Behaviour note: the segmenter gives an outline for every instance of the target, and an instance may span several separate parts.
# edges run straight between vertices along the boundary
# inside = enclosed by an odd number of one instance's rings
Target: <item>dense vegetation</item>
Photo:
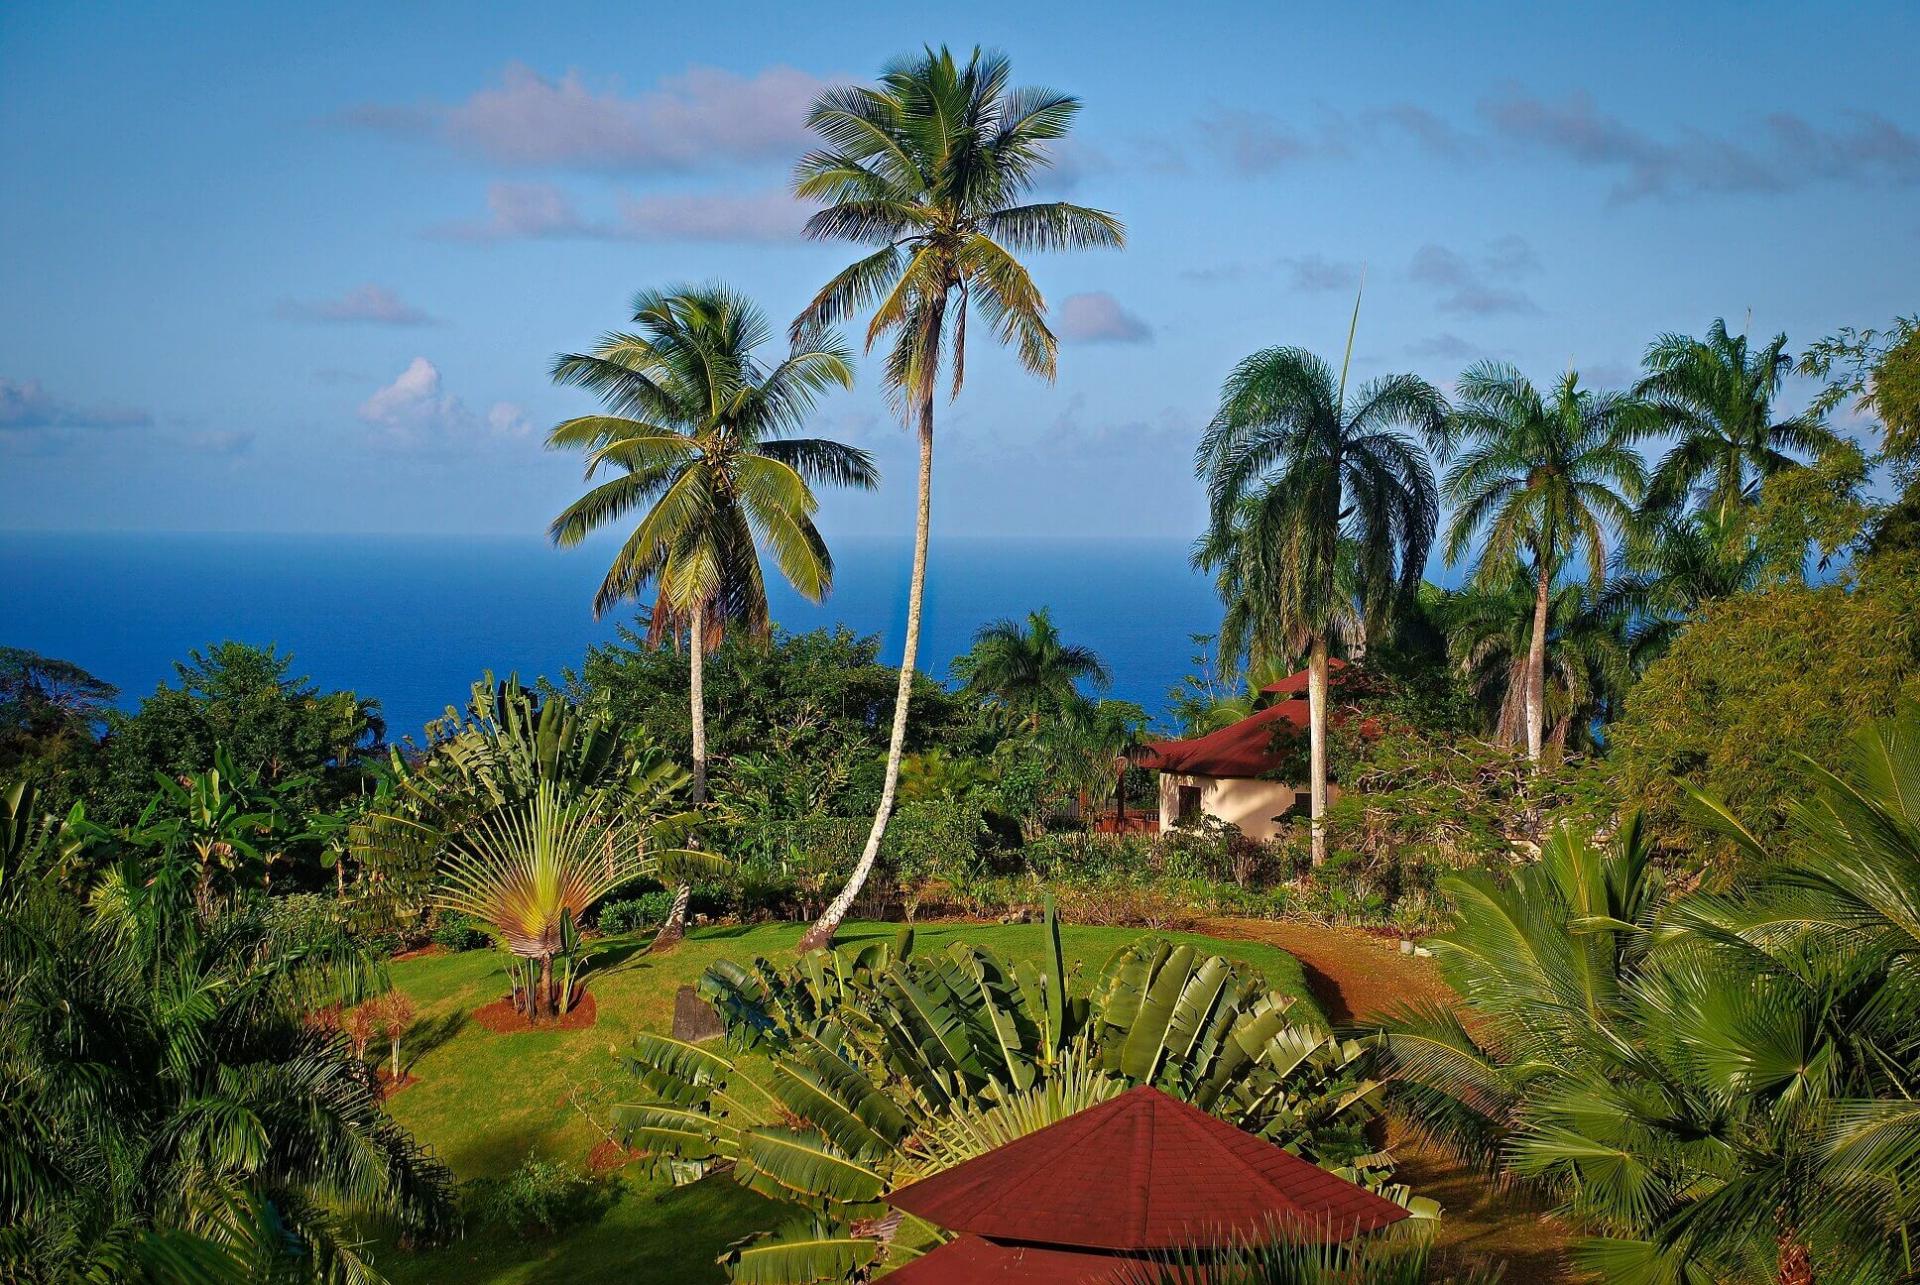
[[[819,98],[795,189],[821,206],[808,231],[868,248],[809,301],[769,364],[773,327],[744,296],[718,286],[642,292],[632,323],[551,370],[602,405],[551,430],[548,446],[583,453],[590,489],[552,523],[556,543],[631,522],[593,610],[637,604],[635,623],[550,683],[482,678],[448,717],[390,746],[376,699],[314,687],[277,648],[220,640],[135,704],[71,661],[0,647],[0,1275],[10,1280],[373,1280],[367,1238],[404,1252],[457,1236],[556,1236],[618,1203],[598,1181],[539,1154],[464,1191],[384,1101],[409,1085],[406,1048],[459,1033],[426,1027],[390,961],[424,945],[487,961],[494,1000],[472,1014],[500,1040],[542,1040],[591,1022],[634,958],[660,963],[691,920],[809,922],[794,956],[711,959],[698,985],[727,1023],[726,1052],[605,1015],[627,1041],[621,1093],[564,1094],[621,1158],[635,1144],[674,1182],[720,1174],[792,1217],[745,1227],[724,1260],[735,1280],[844,1280],[902,1259],[938,1233],[883,1217],[889,1189],[1138,1083],[1153,1083],[1346,1175],[1407,1198],[1363,1128],[1381,1101],[1439,1145],[1556,1202],[1609,1280],[1911,1280],[1920,1155],[1910,1104],[1920,1073],[1913,977],[1920,870],[1920,346],[1913,318],[1817,340],[1801,355],[1727,330],[1655,337],[1628,388],[1483,363],[1443,390],[1408,373],[1353,384],[1339,365],[1296,346],[1265,347],[1233,366],[1193,461],[1212,502],[1194,559],[1219,588],[1223,619],[1163,717],[1106,696],[1107,668],[1036,603],[1024,618],[986,622],[945,681],[916,669],[937,391],[961,391],[969,309],[1030,373],[1051,379],[1058,355],[1041,294],[1016,253],[1121,245],[1121,223],[1103,210],[1027,198],[1079,108],[1071,96],[1012,87],[1005,58],[939,49]],[[833,582],[814,488],[879,483],[863,452],[804,432],[817,399],[853,381],[852,352],[832,328],[858,316],[922,451],[903,664],[847,629],[788,635],[768,617],[764,565],[815,599]],[[1121,944],[1103,964],[1069,968],[1055,911],[1068,922],[1178,932],[1208,914],[1311,917],[1426,934],[1466,1009],[1406,1009],[1381,1034],[1334,1032],[1250,966],[1168,935]],[[1275,733],[1273,779],[1308,785],[1309,805],[1271,842],[1214,821],[1129,828],[1158,798],[1136,751],[1155,734],[1199,734],[1243,719],[1304,668],[1306,734]],[[1029,951],[833,942],[846,917],[922,918],[1043,919]],[[1367,1275],[1367,1257],[1308,1263],[1283,1246],[1250,1247],[1235,1279]],[[1829,420],[1842,408],[1877,425],[1877,441],[1854,442]],[[1435,540],[1461,587],[1424,582]],[[1377,1269],[1420,1278],[1419,1246]],[[1791,412],[1794,372],[1818,383]]]

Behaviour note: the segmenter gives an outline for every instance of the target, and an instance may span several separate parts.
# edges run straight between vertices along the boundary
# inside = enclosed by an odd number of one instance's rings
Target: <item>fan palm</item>
[[[1803,414],[1774,420],[1773,403],[1793,365],[1784,333],[1756,352],[1745,335],[1729,336],[1724,319],[1715,319],[1704,339],[1675,334],[1662,335],[1651,344],[1643,360],[1647,371],[1634,392],[1652,407],[1660,427],[1679,438],[1655,468],[1645,494],[1648,509],[1673,513],[1693,502],[1724,528],[1737,513],[1756,501],[1764,479],[1799,465],[1795,453],[1820,455],[1839,441],[1815,414]]]
[[[1371,619],[1376,629],[1418,585],[1437,521],[1436,487],[1426,453],[1402,428],[1438,431],[1447,403],[1434,387],[1413,375],[1391,375],[1348,390],[1353,326],[1340,372],[1302,348],[1272,348],[1247,357],[1231,374],[1196,454],[1196,469],[1208,483],[1211,521],[1195,560],[1217,573],[1227,608],[1222,647],[1246,651],[1253,663],[1305,655],[1309,673],[1312,852],[1315,865],[1325,861],[1324,815],[1327,804],[1326,730],[1330,649],[1337,638]]]
[[[720,286],[642,292],[633,303],[638,332],[608,334],[591,354],[565,354],[554,362],[554,381],[589,388],[602,398],[608,413],[570,419],[550,431],[548,446],[586,450],[588,480],[605,470],[617,473],[568,507],[550,526],[554,542],[568,547],[645,505],[647,509],[622,546],[595,597],[595,615],[652,583],[657,594],[648,618],[648,640],[689,637],[693,803],[704,803],[708,776],[703,658],[729,626],[763,639],[770,631],[761,549],[802,596],[817,602],[831,587],[833,560],[814,522],[816,485],[873,488],[878,476],[868,453],[836,441],[794,437],[824,389],[853,384],[848,350],[830,330],[812,325],[797,327],[787,356],[769,370],[754,355],[772,335],[763,315],[750,301]],[[657,944],[671,943],[683,929],[687,889],[683,886]]]
[[[631,807],[609,811],[588,800],[567,797],[553,782],[542,782],[528,800],[489,812],[452,842],[440,865],[442,882],[434,897],[439,907],[486,921],[506,950],[538,967],[538,982],[527,1003],[530,1018],[562,1011],[571,998],[568,988],[555,989],[552,968],[556,956],[572,953],[575,930],[584,914],[615,888],[633,880],[704,866],[718,871],[724,864],[711,854],[668,846],[691,818],[654,816],[644,827],[631,818],[645,809]]]
[[[1625,525],[1644,486],[1644,465],[1630,443],[1645,427],[1644,409],[1630,397],[1580,388],[1577,373],[1568,371],[1545,397],[1512,365],[1485,361],[1467,370],[1457,383],[1458,401],[1443,434],[1441,457],[1452,462],[1443,485],[1454,512],[1445,547],[1449,563],[1460,563],[1479,536],[1473,576],[1492,586],[1502,585],[1518,565],[1530,569],[1534,590],[1533,622],[1528,638],[1525,738],[1530,759],[1539,765],[1546,723],[1546,654],[1553,583],[1562,563],[1584,553],[1596,595],[1605,584],[1609,531]]]
[[[897,61],[884,69],[879,85],[831,88],[814,102],[808,121],[826,145],[802,158],[796,170],[795,194],[828,203],[806,224],[810,237],[853,241],[878,247],[829,280],[795,324],[796,332],[845,320],[872,306],[866,347],[890,337],[885,380],[900,409],[916,423],[919,456],[915,537],[899,683],[881,795],[868,841],[846,884],[802,941],[810,948],[828,943],[874,866],[895,799],[921,624],[929,533],[935,395],[945,371],[953,397],[964,383],[968,314],[977,307],[1000,343],[1011,345],[1027,371],[1051,380],[1055,371],[1056,339],[1046,324],[1044,299],[1015,252],[1123,245],[1123,226],[1110,214],[1064,202],[1029,202],[1026,195],[1050,160],[1049,144],[1065,136],[1080,107],[1078,99],[1046,89],[1009,87],[1009,60],[977,49],[963,65],[944,47]]]
[[[1920,1221],[1912,1180],[1920,1143],[1911,1090],[1920,1064],[1912,965],[1920,956],[1920,710],[1866,732],[1853,755],[1835,770],[1809,763],[1785,847],[1771,852],[1712,800],[1700,800],[1754,859],[1755,875],[1731,895],[1666,896],[1635,819],[1604,849],[1560,831],[1537,866],[1451,877],[1444,885],[1460,910],[1457,927],[1433,941],[1434,954],[1469,1012],[1408,1008],[1389,1021],[1383,1049],[1396,1103],[1440,1142],[1563,1198],[1566,1212],[1593,1233],[1576,1251],[1582,1265],[1610,1280],[1653,1282],[1907,1279],[1916,1270],[1911,1241]]]
[[[977,631],[971,649],[954,661],[953,668],[964,689],[1023,721],[1029,730],[1037,730],[1045,716],[1060,714],[1081,699],[1079,685],[1084,682],[1101,689],[1111,682],[1107,668],[1091,647],[1065,643],[1046,608],[1029,613],[1025,628],[1011,619],[996,620]]]
[[[912,936],[807,955],[783,968],[721,960],[707,970],[698,989],[726,1017],[729,1042],[759,1054],[749,1060],[652,1033],[636,1037],[629,1062],[646,1100],[613,1110],[622,1141],[646,1150],[680,1182],[720,1169],[759,1194],[806,1209],[810,1218],[738,1243],[725,1261],[735,1281],[818,1281],[846,1276],[887,1256],[896,1261],[933,1234],[916,1220],[886,1217],[876,1202],[884,1193],[1147,1082],[1313,1161],[1360,1178],[1375,1159],[1364,1132],[1381,1086],[1367,1078],[1365,1048],[1288,1013],[1292,1002],[1239,965],[1152,937],[1120,949],[1089,985],[1076,987],[1049,904],[1038,961],[1018,961],[960,942],[932,958],[911,955]]]

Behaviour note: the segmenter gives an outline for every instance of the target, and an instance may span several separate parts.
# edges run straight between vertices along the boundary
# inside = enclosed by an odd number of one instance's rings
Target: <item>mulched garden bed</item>
[[[390,1070],[382,1066],[376,1073],[383,1099],[391,1098],[408,1087],[418,1082],[416,1077],[409,1072],[403,1071],[401,1076],[397,1081],[392,1078]]]
[[[611,1139],[604,1139],[593,1147],[587,1161],[587,1169],[589,1173],[597,1176],[611,1173],[646,1157],[649,1153],[639,1148],[623,1148]]]
[[[510,1034],[554,1030],[579,1030],[591,1028],[597,1020],[597,1007],[592,992],[585,992],[571,1009],[557,1020],[545,1019],[530,1024],[527,1016],[514,1008],[511,998],[503,997],[474,1011],[472,1018],[487,1030],[501,1034]]]
[[[403,962],[415,959],[442,955],[448,953],[447,948],[437,943],[430,943],[397,954],[392,957],[390,962]]]

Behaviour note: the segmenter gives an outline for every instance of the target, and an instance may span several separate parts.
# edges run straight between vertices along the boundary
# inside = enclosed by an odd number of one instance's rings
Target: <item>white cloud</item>
[[[580,215],[566,195],[550,184],[494,183],[487,188],[487,218],[450,223],[434,230],[433,235],[447,239],[477,241],[578,237],[594,235],[594,230]]]
[[[342,323],[365,323],[405,327],[437,324],[435,318],[401,299],[394,291],[373,282],[349,290],[339,298],[305,301],[285,300],[276,308],[277,315],[287,319]]]
[[[486,418],[489,431],[497,437],[510,438],[525,438],[532,430],[532,422],[525,407],[510,402],[496,402],[490,407]]]
[[[1790,112],[1775,112],[1739,134],[1716,134],[1688,125],[1664,139],[1601,110],[1590,95],[1578,91],[1556,102],[1518,91],[1482,102],[1479,114],[1497,135],[1513,143],[1558,154],[1578,164],[1615,173],[1615,201],[1705,193],[1775,193],[1797,190],[1822,181],[1861,186],[1877,184],[1909,186],[1920,182],[1920,136],[1875,112],[1850,112],[1842,128],[1823,127]]]
[[[551,184],[493,183],[488,189],[486,218],[444,224],[431,234],[444,239],[483,242],[536,239],[579,239],[648,242],[799,243],[811,207],[779,189],[742,193],[671,193],[624,198],[616,217],[598,220],[584,216],[565,193]]]
[[[378,431],[386,444],[408,448],[425,446],[450,439],[484,436],[505,439],[524,438],[532,429],[531,419],[523,406],[507,402],[494,402],[483,416],[475,414],[460,397],[446,390],[438,366],[423,356],[416,356],[395,380],[373,392],[357,409],[359,420]]]
[[[635,240],[742,242],[798,241],[811,208],[781,190],[741,195],[723,194],[673,194],[631,198],[623,204],[619,234]]]
[[[141,427],[152,424],[152,414],[143,409],[105,404],[80,404],[53,395],[37,380],[18,381],[0,376],[0,432],[48,429]]]
[[[812,140],[804,122],[809,103],[830,82],[792,67],[772,66],[748,76],[717,68],[694,66],[642,93],[627,95],[612,81],[596,87],[577,69],[553,79],[518,62],[505,66],[498,82],[455,104],[364,105],[345,114],[348,125],[426,136],[499,165],[632,172],[706,168],[732,162],[786,159]]]
[[[1106,342],[1125,343],[1144,342],[1151,338],[1151,328],[1141,319],[1126,311],[1112,295],[1105,292],[1091,292],[1067,296],[1061,303],[1057,328],[1061,337],[1069,341],[1088,343]]]

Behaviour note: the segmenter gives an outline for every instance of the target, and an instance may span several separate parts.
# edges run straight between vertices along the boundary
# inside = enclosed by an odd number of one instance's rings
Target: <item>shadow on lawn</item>
[[[409,1072],[426,1056],[448,1043],[467,1026],[468,1016],[464,1010],[458,1010],[435,1018],[418,1020],[410,1026],[403,1039],[403,1051],[405,1055],[405,1069]]]

